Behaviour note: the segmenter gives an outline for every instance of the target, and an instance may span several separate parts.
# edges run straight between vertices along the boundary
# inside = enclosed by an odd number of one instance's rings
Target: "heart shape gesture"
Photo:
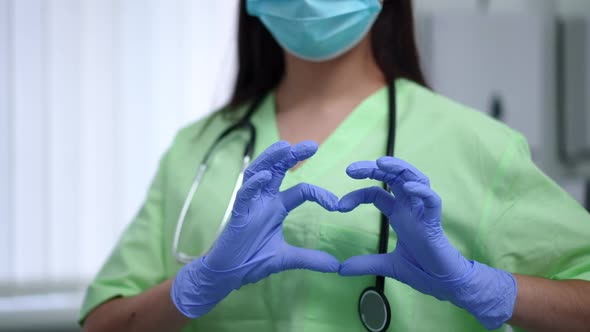
[[[430,181],[423,173],[408,163],[394,157],[383,157],[375,162],[367,161],[354,163],[347,168],[348,175],[356,179],[364,179],[368,178],[384,182],[389,186],[393,195],[379,187],[364,188],[348,194],[339,201],[340,212],[349,212],[361,204],[373,204],[387,217],[398,238],[395,250],[391,253],[353,257],[342,263],[339,274],[343,276],[378,275],[392,278],[404,283],[425,294],[432,295],[440,300],[449,301],[471,313],[488,329],[497,329],[512,316],[516,295],[516,282],[512,274],[466,259],[448,240],[443,230],[441,222],[442,204],[441,199],[430,187]]]
[[[338,198],[327,190],[307,184],[300,184],[280,193],[279,189],[287,171],[301,161],[308,159],[316,153],[318,146],[313,142],[305,142],[292,146],[285,142],[279,142],[266,149],[248,168],[244,174],[244,182],[237,195],[229,223],[207,255],[184,266],[177,275],[171,289],[171,297],[178,310],[191,319],[200,317],[208,312],[232,291],[244,285],[257,282],[267,277],[271,274],[293,269],[305,269],[322,272],[337,272],[340,267],[339,261],[334,257],[324,252],[291,246],[284,241],[282,224],[289,212],[307,201],[313,201],[329,211],[338,211]]]
[[[373,179],[387,183],[394,195],[378,187],[364,188],[348,194],[340,200],[329,191],[309,184],[300,184],[283,192],[279,189],[287,171],[298,163],[311,157],[317,152],[318,146],[313,142],[305,142],[292,146],[285,142],[279,142],[268,148],[249,166],[244,175],[244,182],[237,194],[231,217],[226,227],[208,254],[184,266],[177,275],[171,289],[171,297],[178,310],[191,319],[201,317],[234,290],[244,285],[258,282],[271,274],[293,269],[305,269],[321,272],[339,272],[341,276],[379,275],[396,279],[422,292],[450,302],[469,311],[487,328],[498,328],[511,317],[516,296],[516,281],[511,274],[464,258],[458,250],[451,245],[444,233],[441,223],[442,200],[431,188],[427,177],[410,164],[392,157],[385,157],[373,162],[356,162],[347,169],[348,175],[356,179]],[[313,201],[329,211],[349,212],[361,204],[372,203],[389,218],[390,224],[399,237],[394,251],[387,254],[369,255],[352,257],[340,265],[336,258],[324,252],[291,246],[284,241],[282,225],[289,212],[307,201]]]

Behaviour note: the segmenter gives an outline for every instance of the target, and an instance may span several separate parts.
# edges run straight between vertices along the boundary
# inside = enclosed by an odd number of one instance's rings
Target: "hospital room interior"
[[[80,331],[79,313],[86,289],[141,206],[160,159],[180,129],[227,104],[236,77],[237,57],[236,49],[238,0],[0,0],[0,331]],[[427,82],[433,90],[501,122],[524,135],[536,165],[584,207],[590,210],[590,0],[414,0],[416,37]]]

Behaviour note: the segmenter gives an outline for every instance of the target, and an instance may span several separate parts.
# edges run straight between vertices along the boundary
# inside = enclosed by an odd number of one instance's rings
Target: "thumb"
[[[281,270],[305,269],[313,271],[328,273],[336,273],[340,268],[340,264],[338,260],[330,254],[320,251],[292,246],[285,243],[284,257],[281,261]]]
[[[365,255],[352,257],[341,264],[341,267],[339,273],[342,276],[353,276],[372,275],[390,277],[394,277],[395,273],[393,265],[389,254],[375,254],[371,255]]]

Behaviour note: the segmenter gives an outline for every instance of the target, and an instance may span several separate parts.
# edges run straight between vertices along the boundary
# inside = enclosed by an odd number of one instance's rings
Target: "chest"
[[[445,230],[453,244],[468,255],[481,209],[481,193],[474,191],[473,177],[460,168],[461,160],[451,156],[452,146],[444,145],[446,149],[433,149],[439,138],[426,136],[405,127],[402,121],[396,143],[397,156],[413,164],[430,177],[433,187],[443,199],[443,214]],[[322,143],[317,154],[296,170],[287,174],[282,186],[282,190],[303,182],[323,187],[340,197],[356,189],[382,184],[368,180],[353,180],[346,175],[345,170],[353,162],[363,160],[374,160],[384,155],[389,134],[386,121],[347,121],[337,132]],[[215,238],[230,201],[240,169],[244,147],[247,141],[246,135],[234,135],[223,143],[221,148],[216,150],[209,163],[209,168],[191,202],[180,236],[180,249],[193,256],[200,256],[209,249]],[[338,242],[334,247],[325,249],[341,259],[375,249],[378,243],[380,214],[373,206],[365,205],[348,214],[330,213],[312,203],[306,203],[291,213],[285,222],[284,235],[291,244],[304,247],[317,248],[327,243]],[[167,177],[165,212],[166,216],[165,233],[166,249],[171,248],[176,226],[176,220],[189,191],[201,159],[215,138],[201,139],[177,154],[174,165]],[[278,135],[270,127],[258,127],[254,158],[278,139]],[[169,267],[171,274],[181,267],[171,259]],[[390,231],[391,249],[395,246],[396,234]],[[165,257],[174,257],[169,252]]]
[[[278,133],[281,139],[285,140],[292,143],[297,143],[306,140],[312,140],[320,144],[327,140],[331,135],[335,134],[338,129],[354,110],[355,106],[354,101],[336,101],[320,107],[309,106],[295,107],[278,111],[276,115],[276,122]]]
[[[321,331],[330,330],[361,330],[356,307],[358,297],[363,289],[374,284],[374,277],[342,278],[337,275],[318,274],[305,271],[290,271],[272,276],[259,283],[245,287],[233,293],[207,316],[194,323],[194,330],[234,330],[245,324],[252,324],[251,329],[261,331],[294,330]],[[330,213],[310,202],[292,212],[284,222],[284,238],[293,245],[325,251],[342,260],[357,255],[375,253],[378,245],[380,213],[372,206],[362,206],[348,214]],[[354,139],[344,136],[336,142],[328,141],[310,161],[294,172],[288,173],[282,186],[283,190],[302,182],[308,182],[325,188],[340,196],[356,189],[380,184],[373,181],[361,181],[350,179],[345,173],[346,167],[352,162],[360,160],[374,160],[384,154],[387,138],[387,126],[379,124],[367,129],[368,134]],[[208,248],[212,242],[230,198],[236,176],[239,170],[243,139],[227,142],[224,149],[211,159],[210,168],[202,183],[202,187],[195,197],[184,228],[181,245],[184,251],[196,254]],[[478,208],[466,202],[462,193],[464,186],[449,168],[439,167],[447,160],[439,160],[434,150],[426,148],[413,149],[411,144],[399,144],[399,157],[407,160],[425,170],[446,201],[444,216],[452,241],[464,252],[470,240],[468,225],[477,219]],[[466,313],[451,306],[422,295],[402,284],[388,280],[386,287],[387,295],[395,309],[393,330],[417,330],[432,330],[438,322],[465,322],[469,319]],[[178,211],[188,189],[178,184],[192,182],[192,172],[178,172],[169,178],[176,184],[170,188],[170,210]],[[257,153],[273,142],[262,133],[256,149]],[[390,251],[396,246],[396,233],[390,232]],[[476,331],[475,325],[470,325],[463,330]],[[171,276],[179,266],[170,269]],[[428,320],[421,321],[426,312]],[[300,324],[305,321],[305,330]],[[168,237],[172,236],[169,226]],[[438,167],[433,166],[438,159]]]

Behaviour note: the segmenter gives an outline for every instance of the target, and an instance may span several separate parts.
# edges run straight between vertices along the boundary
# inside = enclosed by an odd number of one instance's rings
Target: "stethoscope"
[[[180,237],[186,216],[195,195],[208,168],[209,162],[215,150],[228,135],[239,130],[244,129],[249,133],[249,138],[244,150],[241,169],[236,181],[230,200],[214,239],[217,239],[225,227],[230,217],[237,193],[242,184],[244,172],[252,160],[253,152],[256,139],[256,130],[250,120],[251,116],[261,104],[262,98],[250,105],[247,111],[241,119],[221,133],[204,155],[187,196],[183,204],[177,223],[173,243],[173,254],[179,263],[186,264],[201,256],[191,256],[179,250]],[[379,332],[388,330],[391,319],[391,311],[389,302],[384,292],[385,280],[384,276],[377,276],[375,285],[364,289],[359,297],[358,310],[360,319],[365,328],[371,332]],[[394,156],[396,130],[396,117],[397,113],[395,84],[390,84],[388,88],[389,98],[389,122],[387,146],[387,156]],[[382,214],[381,218],[378,251],[381,254],[387,253],[389,237],[389,223],[387,217]],[[384,188],[390,191],[385,183]]]

